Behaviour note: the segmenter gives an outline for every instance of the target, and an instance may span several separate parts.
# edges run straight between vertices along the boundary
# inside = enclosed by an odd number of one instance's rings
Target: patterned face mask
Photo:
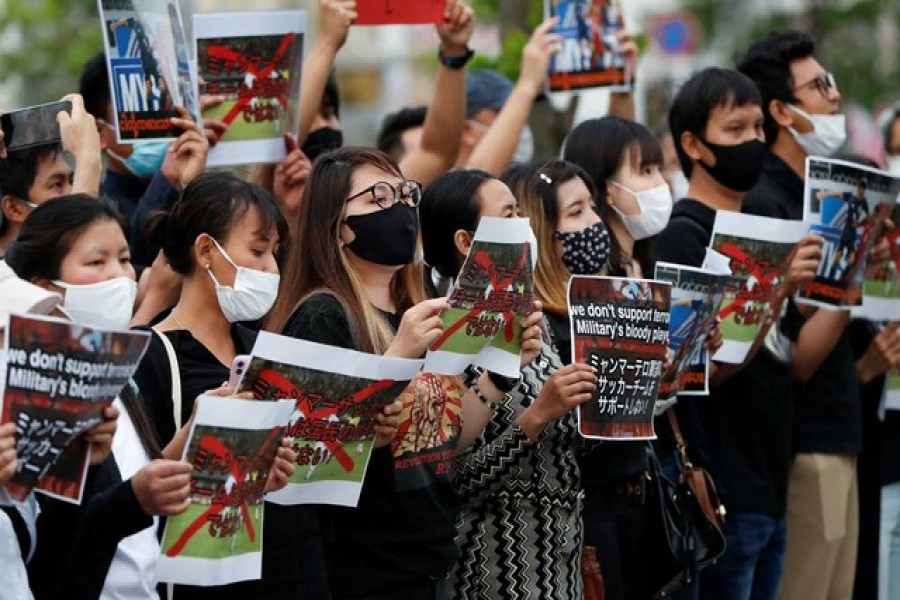
[[[608,264],[611,245],[609,232],[602,220],[582,230],[573,232],[555,232],[555,237],[562,242],[563,248],[562,260],[571,274],[576,275],[591,275],[598,274]]]

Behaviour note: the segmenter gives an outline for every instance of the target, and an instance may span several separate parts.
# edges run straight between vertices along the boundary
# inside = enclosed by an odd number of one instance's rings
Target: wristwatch
[[[442,48],[439,48],[438,57],[441,64],[447,68],[456,70],[461,69],[469,62],[474,55],[474,51],[466,47],[466,53],[461,56],[450,57],[445,55]]]

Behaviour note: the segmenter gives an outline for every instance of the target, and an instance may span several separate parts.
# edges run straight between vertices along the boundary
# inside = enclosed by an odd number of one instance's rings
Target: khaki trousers
[[[789,478],[787,513],[787,546],[780,600],[849,600],[852,596],[855,571],[858,534],[858,507],[856,457],[849,455],[799,454],[795,459]]]

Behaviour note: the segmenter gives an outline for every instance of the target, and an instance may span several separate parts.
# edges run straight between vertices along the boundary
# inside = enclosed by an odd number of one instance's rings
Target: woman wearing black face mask
[[[301,201],[297,227],[297,244],[292,247],[280,296],[266,325],[267,329],[311,341],[387,356],[418,358],[442,333],[441,311],[449,306],[444,298],[425,301],[421,263],[415,260],[419,228],[417,209],[422,193],[418,182],[405,180],[396,163],[383,152],[365,148],[347,148],[321,156],[313,168]],[[487,411],[470,389],[426,373],[419,374],[395,404],[402,424],[396,437],[396,427],[378,434],[357,508],[325,507],[321,510],[331,594],[335,598],[432,600],[446,597],[447,575],[458,553],[454,540],[458,501],[449,481],[450,462],[464,434],[462,414],[474,401],[478,410]]]

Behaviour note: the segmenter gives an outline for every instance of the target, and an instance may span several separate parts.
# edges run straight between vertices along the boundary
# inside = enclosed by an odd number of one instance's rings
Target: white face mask
[[[789,104],[789,108],[809,121],[813,126],[813,130],[804,134],[798,133],[792,126],[787,129],[808,156],[830,157],[846,142],[846,129],[845,116],[840,114],[828,115],[811,115],[799,108]]]
[[[609,180],[612,184],[635,196],[640,209],[640,215],[625,215],[613,204],[611,205],[613,209],[621,218],[626,229],[634,240],[642,240],[660,233],[667,225],[673,206],[672,196],[667,183],[644,191],[635,192],[615,181]]]
[[[670,171],[665,175],[671,187],[673,200],[677,201],[688,196],[689,183],[685,175],[680,169],[676,171]]]
[[[58,308],[75,324],[109,330],[124,330],[128,328],[132,317],[137,291],[137,283],[128,277],[119,277],[98,283],[81,285],[71,284],[60,281],[53,281],[54,284],[66,290],[63,302]]]
[[[888,171],[892,174],[896,175],[900,175],[900,155],[892,156],[894,155],[887,155],[887,161]]]
[[[222,256],[237,270],[233,286],[222,286],[208,267],[207,271],[214,284],[219,304],[223,314],[229,322],[255,321],[265,316],[273,305],[277,296],[280,279],[280,275],[237,266],[217,241],[212,239]]]

